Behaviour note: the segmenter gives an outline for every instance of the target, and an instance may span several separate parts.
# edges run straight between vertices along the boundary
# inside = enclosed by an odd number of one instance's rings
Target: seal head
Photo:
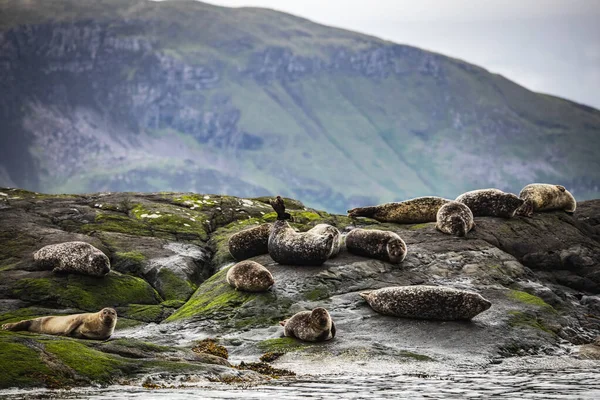
[[[378,259],[393,263],[401,263],[407,255],[407,248],[405,243],[399,235],[393,232],[373,229],[369,229],[355,228],[346,235],[346,246],[348,251],[352,253],[360,256]]]
[[[473,215],[470,209],[463,203],[454,201],[447,203],[440,208],[437,214],[436,228],[442,232],[460,237],[464,237],[475,226]]]

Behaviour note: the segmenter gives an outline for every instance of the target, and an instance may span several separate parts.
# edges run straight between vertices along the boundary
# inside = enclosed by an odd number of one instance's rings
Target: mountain
[[[501,76],[457,59],[345,30],[332,28],[268,9],[219,7],[195,1],[99,0],[0,0],[0,184],[50,193],[108,191],[188,191],[249,196],[280,194],[300,199],[311,206],[339,212],[351,207],[433,194],[452,198],[467,190],[491,186],[514,192],[530,182],[563,183],[579,200],[600,196],[600,110],[530,91]]]

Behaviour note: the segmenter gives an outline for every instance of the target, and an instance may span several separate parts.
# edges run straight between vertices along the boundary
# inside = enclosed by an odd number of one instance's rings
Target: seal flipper
[[[71,323],[71,324],[65,332],[64,335],[67,336],[79,338],[86,338],[86,336],[80,332],[76,332],[77,330],[83,323],[82,321],[75,321]]]
[[[331,339],[333,339],[335,337],[336,333],[336,329],[335,324],[332,319],[331,323],[331,327],[330,331],[331,335]]]

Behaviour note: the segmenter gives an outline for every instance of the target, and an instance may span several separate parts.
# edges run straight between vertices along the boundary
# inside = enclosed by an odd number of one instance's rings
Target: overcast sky
[[[412,45],[462,59],[501,74],[532,90],[555,95],[600,108],[600,0],[208,0],[209,3],[227,6],[245,6],[266,7],[294,14],[321,23],[370,34],[399,43]]]

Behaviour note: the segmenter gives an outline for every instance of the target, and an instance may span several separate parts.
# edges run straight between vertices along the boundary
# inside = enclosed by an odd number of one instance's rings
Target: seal
[[[328,312],[325,308],[318,307],[310,311],[306,311],[298,312],[290,318],[280,322],[284,329],[284,336],[290,337],[294,337],[301,340],[313,342],[326,341],[334,338],[336,333],[335,325]]]
[[[454,201],[445,204],[438,210],[436,228],[441,232],[461,237],[466,236],[469,231],[474,227],[474,217],[469,207],[462,203]]]
[[[234,234],[229,238],[228,243],[229,252],[235,260],[240,261],[245,260],[249,258],[268,253],[268,240],[272,226],[269,222],[261,225],[243,230]]]
[[[271,257],[276,263],[291,265],[308,265],[321,266],[334,252],[334,240],[337,236],[330,231],[323,233],[309,231],[300,233],[295,231],[289,224],[287,220],[291,219],[290,214],[285,212],[285,207],[281,197],[277,195],[277,198],[270,202],[273,208],[277,213],[277,221],[274,222],[268,241],[268,250]]]
[[[76,241],[45,246],[33,254],[34,259],[37,264],[44,268],[53,268],[53,272],[58,273],[77,273],[99,277],[103,277],[110,272],[110,262],[108,257],[100,250],[86,242]]]
[[[418,285],[412,286],[390,287],[359,293],[365,299],[373,310],[381,314],[407,318],[442,320],[469,320],[491,307],[491,303],[477,293],[447,287],[435,286]]]
[[[464,204],[468,206],[472,212],[473,216],[477,217],[486,216],[506,218],[510,218],[514,215],[516,211],[525,201],[511,193],[506,193],[498,189],[481,189],[464,193],[457,197],[456,201]]]
[[[12,331],[26,331],[38,333],[73,337],[78,338],[100,340],[108,339],[113,333],[117,320],[117,314],[115,310],[111,308],[105,308],[96,313],[88,313],[60,316],[50,316],[1,325],[2,329]]]
[[[520,192],[519,197],[525,201],[523,205],[517,210],[516,215],[531,217],[534,212],[558,210],[563,210],[567,213],[571,214],[575,212],[576,208],[576,201],[573,195],[563,186],[550,184],[535,183],[525,186]]]
[[[263,292],[268,290],[274,283],[273,277],[269,270],[262,265],[256,262],[249,260],[238,262],[227,271],[226,278],[228,284],[238,290],[250,292]]]
[[[327,234],[333,235],[333,244],[331,252],[329,258],[335,257],[339,254],[341,246],[341,234],[339,230],[335,227],[327,224],[317,224],[307,232],[317,235],[329,235]]]
[[[401,263],[407,255],[407,248],[405,243],[399,235],[393,232],[380,230],[370,229],[355,228],[346,235],[346,247],[348,251],[354,254],[366,257],[378,259],[393,263]]]
[[[404,224],[432,222],[436,221],[437,212],[442,205],[450,201],[450,200],[434,196],[428,196],[411,199],[401,202],[386,203],[381,205],[350,209],[347,214],[351,217],[369,217],[381,222],[390,222]]]

